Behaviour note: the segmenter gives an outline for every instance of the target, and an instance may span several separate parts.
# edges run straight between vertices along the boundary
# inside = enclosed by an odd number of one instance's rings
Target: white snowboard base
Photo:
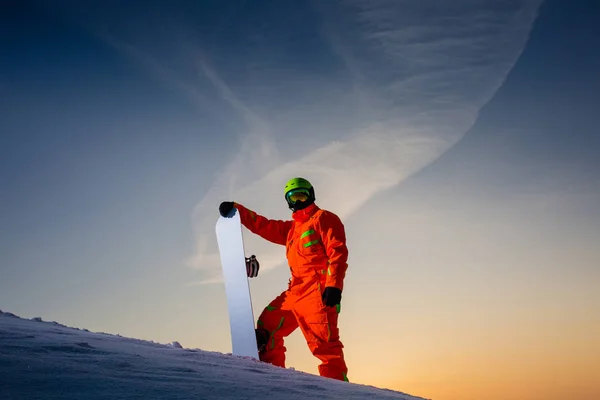
[[[247,356],[258,359],[258,354],[255,334],[254,321],[249,284],[246,271],[245,256],[240,217],[235,207],[229,217],[219,217],[216,226],[216,233],[222,266],[229,312],[232,346],[232,354],[240,356]]]

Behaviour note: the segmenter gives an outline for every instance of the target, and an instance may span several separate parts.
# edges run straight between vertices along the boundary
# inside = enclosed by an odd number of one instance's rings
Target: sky
[[[318,205],[339,215],[345,224],[350,254],[339,323],[351,381],[393,389],[437,400],[599,398],[600,387],[600,212],[600,137],[597,132],[600,99],[599,6],[585,1],[357,1],[153,2],[8,1],[0,18],[0,309],[26,317],[38,317],[92,330],[222,352],[230,351],[228,314],[214,232],[220,201],[234,200],[270,218],[291,218],[283,198],[283,185],[292,176],[304,176],[314,184]],[[261,260],[261,273],[251,284],[255,315],[287,286],[289,273],[283,249],[246,233],[246,251]],[[288,366],[315,374],[317,365],[298,331],[287,340]]]

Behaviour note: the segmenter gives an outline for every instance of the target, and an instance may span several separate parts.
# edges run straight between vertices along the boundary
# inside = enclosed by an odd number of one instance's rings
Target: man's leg
[[[343,349],[343,345],[340,340],[338,326],[338,314],[335,307],[324,307],[322,303],[320,291],[316,289],[313,294],[307,296],[297,303],[294,309],[298,323],[304,335],[312,354],[322,362],[319,366],[319,374],[322,376],[345,381],[348,381],[347,374],[348,370],[344,358]]]
[[[257,322],[257,331],[264,330],[269,333],[264,347],[259,353],[260,360],[278,366],[285,368],[285,353],[284,338],[293,332],[298,326],[294,313],[288,309],[282,309],[282,305],[285,308],[284,302],[286,298],[286,292],[284,292],[276,298],[263,310]],[[258,332],[256,336],[261,336]]]

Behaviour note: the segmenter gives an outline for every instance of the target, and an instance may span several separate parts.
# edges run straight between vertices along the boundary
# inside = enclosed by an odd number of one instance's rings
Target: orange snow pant
[[[313,355],[322,361],[318,368],[320,376],[347,381],[347,369],[344,359],[343,346],[339,338],[338,323],[338,310],[334,307],[325,307],[322,303],[320,285],[314,283],[313,287],[300,294],[293,293],[293,289],[284,292],[273,300],[262,312],[257,322],[257,327],[269,331],[269,339],[265,349],[259,353],[260,360],[285,368],[285,353],[284,338],[291,334],[296,328],[300,328]]]

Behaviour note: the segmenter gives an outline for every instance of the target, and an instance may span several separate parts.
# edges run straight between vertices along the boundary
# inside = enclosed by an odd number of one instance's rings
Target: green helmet
[[[289,180],[286,184],[284,190],[284,196],[289,208],[294,211],[297,211],[307,207],[315,202],[315,198],[314,189],[312,185],[309,181],[305,179],[300,177],[296,177]],[[292,201],[289,195],[299,192],[304,192],[307,196],[307,200],[303,201]]]
[[[285,186],[284,195],[288,193],[290,190],[298,188],[304,188],[308,190],[312,188],[312,184],[307,180],[303,178],[299,177],[298,177],[290,179]]]

